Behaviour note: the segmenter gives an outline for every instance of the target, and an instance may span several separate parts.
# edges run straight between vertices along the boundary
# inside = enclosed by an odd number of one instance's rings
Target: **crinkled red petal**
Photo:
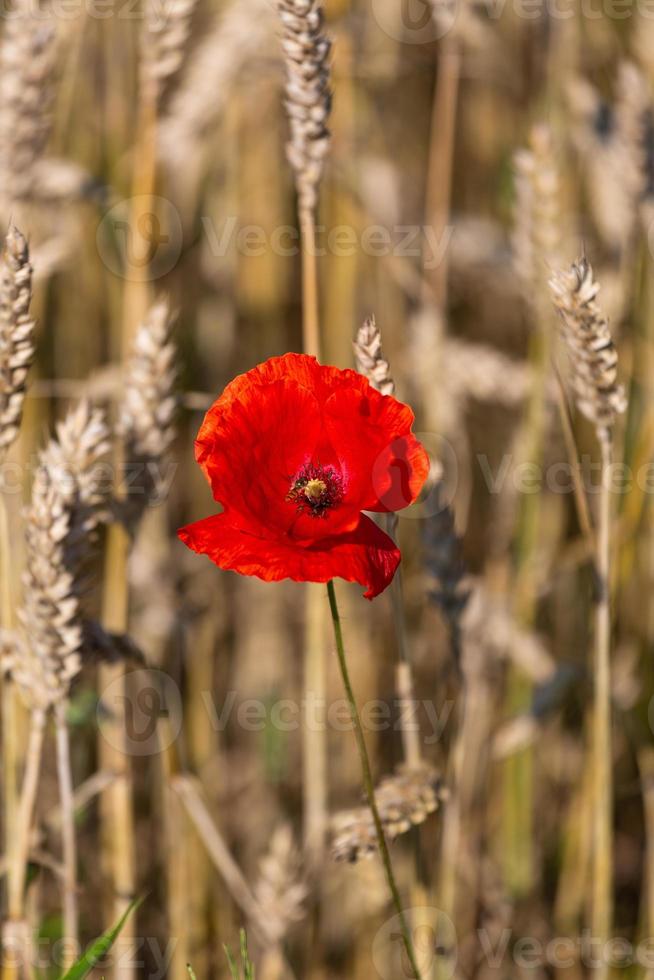
[[[408,406],[389,396],[383,396],[369,385],[364,388],[347,388],[330,397],[323,408],[326,433],[350,482],[350,492],[358,501],[360,510],[387,512],[400,510],[415,502],[429,474],[429,460],[424,448],[411,432],[415,416]]]
[[[317,400],[312,392],[288,378],[263,386],[244,385],[238,398],[221,396],[207,414],[196,440],[196,458],[204,470],[215,497],[233,516],[233,522],[264,536],[274,536],[290,527],[298,511],[286,498],[294,475],[304,463],[311,459],[322,433],[322,421]]]
[[[410,431],[415,417],[407,406],[374,390],[361,374],[319,364],[314,357],[294,353],[272,358],[231,382],[206,415],[196,441],[196,456],[212,487],[214,496],[232,516],[233,522],[262,535],[275,537],[281,528],[297,541],[310,542],[355,528],[360,510],[389,511],[405,508],[417,498],[430,469],[426,452]],[[346,491],[342,502],[319,519],[307,513],[300,514],[286,498],[293,476],[306,461],[337,465],[343,473]]]
[[[208,557],[221,568],[271,581],[289,578],[298,581],[325,582],[337,577],[366,586],[365,597],[371,599],[381,593],[391,582],[401,559],[400,551],[390,537],[380,530],[374,522],[362,514],[354,531],[316,542],[309,547],[298,545],[287,539],[278,540],[262,539],[234,525],[227,512],[198,521],[179,530],[178,535],[189,548]]]

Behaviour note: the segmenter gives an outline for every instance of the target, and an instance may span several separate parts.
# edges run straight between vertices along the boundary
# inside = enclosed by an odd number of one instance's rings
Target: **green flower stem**
[[[345,653],[342,630],[333,581],[328,581],[327,588],[337,652],[342,677],[353,725],[360,758],[364,785],[370,809],[374,820],[380,853],[391,895],[399,918],[404,946],[416,980],[421,980],[421,975],[417,963],[398,889],[393,872],[390,856],[377,804],[369,759],[360,718],[351,684]]]

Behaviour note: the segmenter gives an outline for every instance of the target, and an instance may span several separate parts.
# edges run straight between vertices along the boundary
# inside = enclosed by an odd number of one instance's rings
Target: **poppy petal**
[[[229,514],[222,513],[196,522],[180,529],[178,535],[187,546],[196,552],[205,554],[219,567],[246,575],[252,575],[267,581],[276,581],[287,578],[297,581],[325,582],[337,577],[366,586],[365,597],[371,599],[378,595],[390,584],[400,562],[400,552],[393,541],[368,517],[362,514],[359,523],[353,531],[318,541],[309,547],[296,545],[288,539],[276,540],[259,538],[234,525]]]
[[[311,458],[321,435],[322,427],[318,403],[312,391],[286,378],[264,386],[242,384],[238,398],[232,397],[228,389],[214,404],[206,415],[196,440],[196,458],[202,467],[213,492],[214,498],[233,514],[241,517],[240,523],[266,536],[275,536],[278,531],[287,529],[296,518],[296,508],[286,500],[293,477],[300,467]]]
[[[429,471],[429,461],[426,451],[411,432],[414,416],[410,408],[391,396],[383,396],[369,385],[365,389],[350,387],[341,390],[326,402],[324,412],[326,433],[338,456],[360,510],[384,512],[401,510],[416,500],[427,478]]]

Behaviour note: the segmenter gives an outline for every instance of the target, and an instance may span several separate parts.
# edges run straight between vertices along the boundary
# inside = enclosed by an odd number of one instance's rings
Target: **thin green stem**
[[[333,581],[328,581],[327,588],[337,653],[342,677],[354,729],[361,765],[364,785],[370,809],[374,820],[380,853],[392,899],[398,914],[404,946],[416,980],[420,980],[421,974],[418,966],[400,896],[393,872],[390,856],[376,800],[373,778],[361,722],[350,679],[345,653],[342,630]]]

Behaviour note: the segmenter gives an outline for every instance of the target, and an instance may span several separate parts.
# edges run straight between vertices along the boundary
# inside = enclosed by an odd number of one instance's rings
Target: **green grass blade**
[[[92,943],[82,956],[60,980],[81,980],[88,975],[95,965],[108,953],[121,931],[128,918],[140,905],[143,899],[135,899],[131,903],[119,921],[108,931]]]
[[[249,953],[247,943],[247,937],[245,929],[240,929],[240,940],[241,956],[245,980],[255,980],[254,975],[254,969],[249,957]]]
[[[237,965],[231,952],[229,948],[226,944],[223,944],[223,949],[224,949],[231,975],[234,980],[240,980],[240,977]]]

